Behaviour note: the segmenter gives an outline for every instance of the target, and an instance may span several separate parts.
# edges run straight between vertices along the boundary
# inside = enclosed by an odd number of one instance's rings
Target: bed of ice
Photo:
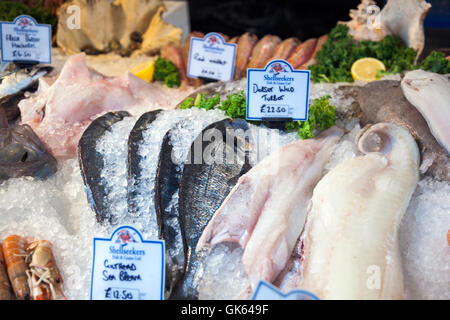
[[[72,159],[59,162],[59,171],[45,182],[26,177],[9,180],[0,185],[0,240],[11,234],[18,234],[31,239],[49,239],[54,245],[54,253],[64,281],[64,292],[69,299],[88,299],[90,289],[93,243],[93,237],[108,237],[114,227],[105,227],[96,223],[95,215],[88,204],[77,159]],[[438,182],[428,178],[422,178],[402,222],[400,230],[400,242],[403,261],[407,297],[411,299],[450,299],[450,249],[446,237],[450,224],[450,202],[449,198],[450,184],[446,182]],[[241,262],[242,249],[236,246],[221,244],[214,247],[205,262],[199,289],[200,299],[232,299],[239,295],[246,287],[249,281]],[[108,173],[118,178],[124,176],[124,152],[129,131],[140,114],[133,113],[134,117],[115,124],[110,137],[105,137],[113,144],[115,152],[106,160],[117,164],[117,171]],[[338,126],[346,128],[346,134],[336,148],[326,167],[326,171],[331,169],[344,159],[359,155],[354,140],[360,129],[358,122],[353,120],[338,121]],[[347,106],[352,103],[351,99],[335,96],[335,86],[313,85],[311,89],[311,99],[330,93],[336,106]],[[192,116],[209,117],[220,120],[223,116],[220,111],[208,112],[194,108],[189,111],[176,110],[171,112],[173,117],[178,113],[184,117],[184,112],[192,112]],[[159,121],[167,115],[161,113],[154,127],[161,125],[161,134],[148,144],[152,146],[148,151],[157,149],[153,144],[163,138],[162,129],[179,122],[169,120],[165,123]],[[183,158],[188,149],[184,148],[177,149],[177,145],[182,146],[181,139],[175,138],[178,130],[174,130],[171,137],[174,141],[175,158]],[[124,218],[120,223],[130,223],[139,229],[145,228],[145,220]],[[297,139],[294,133],[280,135],[281,145]],[[117,199],[123,199],[123,190],[126,186],[126,178],[123,183],[115,186]],[[155,166],[157,159],[149,154],[149,167]],[[148,239],[155,236],[149,230],[144,230],[143,236]],[[271,131],[263,126],[253,130],[261,133]],[[176,204],[176,196],[172,204]]]
[[[420,181],[401,224],[399,236],[404,268],[404,280],[408,299],[450,299],[450,245],[447,241],[447,234],[450,229],[450,183],[435,181],[427,176]]]
[[[166,132],[172,129],[170,137],[173,148],[172,153],[174,162],[179,166],[178,170],[181,174],[182,168],[182,162],[186,157],[192,142],[202,129],[211,123],[218,121],[226,117],[221,110],[215,110],[208,112],[202,109],[194,108],[190,109],[167,111],[160,112],[151,124],[148,129],[143,132],[143,142],[138,149],[138,154],[142,157],[142,161],[140,162],[141,178],[137,185],[137,195],[135,204],[137,213],[134,221],[149,221],[148,229],[144,224],[141,228],[154,230],[150,238],[158,238],[157,229],[156,213],[154,206],[154,188],[156,173],[161,145]],[[121,162],[126,164],[126,154],[121,155]],[[122,204],[126,206],[126,198]]]

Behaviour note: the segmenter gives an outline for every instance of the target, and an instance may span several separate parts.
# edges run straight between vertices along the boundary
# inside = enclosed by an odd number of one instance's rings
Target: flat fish
[[[199,272],[201,272],[201,262],[207,253],[205,249],[200,251],[195,250],[199,238],[210,219],[236,183],[239,177],[247,172],[251,167],[248,161],[246,140],[242,141],[240,135],[235,139],[233,135],[234,129],[241,129],[245,131],[249,128],[246,121],[225,119],[206,127],[193,143],[188,156],[188,162],[184,166],[180,184],[179,209],[187,250],[187,261],[186,272],[182,281],[175,287],[172,298],[177,299],[198,299]],[[233,161],[227,161],[227,153],[230,160],[229,152],[233,155]],[[227,139],[234,141],[232,145],[226,143]],[[205,153],[212,157],[201,158]]]
[[[143,214],[139,209],[138,205],[138,196],[137,189],[141,187],[142,181],[142,169],[139,163],[142,161],[142,157],[139,153],[139,147],[143,140],[144,139],[143,132],[148,129],[161,111],[162,110],[155,110],[143,114],[137,121],[130,133],[128,140],[128,155],[127,159],[128,181],[128,190],[127,194],[128,212],[133,216],[139,216]]]
[[[421,114],[427,122],[431,132],[438,142],[450,153],[450,107],[449,103],[450,99],[450,80],[445,76],[438,74],[421,70],[407,72],[401,83],[402,89],[405,96],[408,100]]]
[[[363,113],[360,118],[363,125],[370,123],[387,122],[394,123],[407,129],[418,142],[422,158],[421,173],[426,173],[440,180],[450,181],[450,159],[446,150],[439,144],[430,131],[426,121],[417,109],[409,103],[402,91],[400,81],[383,80],[369,83],[359,89],[358,100],[359,105]]]
[[[14,127],[9,127],[7,121],[4,111],[0,108],[0,182],[11,178],[15,178],[23,176],[29,176],[44,179],[50,176],[57,171],[57,162],[53,157],[46,149],[38,137],[28,125],[18,125]]]
[[[267,281],[272,282],[285,266],[303,227],[306,216],[306,209],[312,195],[313,189],[322,176],[325,165],[340,138],[343,134],[343,130],[333,127],[321,133],[316,139],[298,140],[282,147],[265,158],[255,166],[246,174],[240,178],[238,182],[209,222],[198,242],[197,249],[225,241],[238,242],[244,249],[242,260],[249,276]]]
[[[359,135],[358,148],[365,155],[343,161],[325,175],[314,189],[306,224],[302,236],[303,249],[302,266],[294,277],[286,283],[293,287],[284,289],[301,288],[312,292],[322,299],[404,299],[403,275],[398,238],[399,226],[418,182],[420,157],[416,143],[411,135],[406,129],[391,123],[379,123],[365,127]]]
[[[129,112],[123,111],[117,112],[109,112],[104,115],[97,118],[87,127],[78,143],[78,158],[81,172],[83,179],[88,200],[96,215],[98,222],[102,223],[106,221],[114,224],[115,217],[108,214],[107,215],[109,204],[105,202],[105,187],[101,182],[101,170],[104,165],[102,155],[96,151],[96,143],[106,132],[111,130],[111,126],[115,123],[122,120],[126,117],[130,116]]]

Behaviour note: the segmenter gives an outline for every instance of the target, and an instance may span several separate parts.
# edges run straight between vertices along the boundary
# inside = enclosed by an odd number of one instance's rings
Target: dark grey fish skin
[[[437,141],[432,134],[425,120],[418,110],[408,102],[402,91],[400,81],[385,80],[371,82],[360,89],[358,99],[359,105],[363,112],[361,121],[364,125],[368,123],[389,122],[399,125],[407,129],[411,133],[418,143],[423,162],[432,160],[433,164],[429,167],[426,173],[440,180],[450,181],[449,163],[450,159],[447,152]]]
[[[0,77],[0,87],[3,80],[7,77],[15,77],[15,73],[25,73],[28,77],[27,79],[21,82],[18,82],[14,92],[3,96],[0,89],[0,106],[5,112],[9,123],[17,119],[20,115],[20,109],[18,108],[18,104],[21,100],[25,98],[25,92],[33,92],[37,91],[39,84],[39,78],[48,74],[53,71],[53,67],[49,66],[35,66],[29,68],[21,69],[10,74],[6,74]]]
[[[166,290],[169,297],[174,287],[182,278],[184,274],[186,265],[186,254],[187,250],[182,231],[178,207],[178,204],[169,206],[173,196],[178,192],[181,177],[181,173],[178,165],[173,162],[171,158],[173,148],[170,139],[172,130],[169,130],[164,137],[162,143],[160,152],[155,180],[155,209],[159,226],[161,227],[160,236],[165,242],[167,251],[171,259],[167,261],[166,270]]]
[[[127,159],[128,181],[128,190],[127,195],[128,211],[131,216],[138,216],[142,214],[142,212],[137,212],[136,207],[136,197],[137,195],[136,190],[140,187],[142,172],[140,165],[142,158],[138,153],[140,144],[142,143],[143,137],[143,132],[148,129],[157,116],[162,110],[156,110],[145,113],[138,119],[130,133],[128,141],[128,155]]]
[[[14,94],[8,95],[0,98],[0,106],[5,112],[8,122],[11,122],[17,119],[20,115],[20,110],[18,105],[21,100],[25,98],[25,92],[35,92],[38,88],[38,81],[35,81],[26,89],[18,92]]]
[[[172,294],[171,299],[198,299],[198,292],[199,272],[201,272],[202,261],[207,255],[207,250],[194,251],[198,241],[207,224],[237,181],[239,177],[247,172],[251,167],[248,163],[248,151],[242,153],[235,139],[228,141],[233,141],[233,145],[228,147],[233,148],[234,156],[244,155],[239,162],[235,161],[231,164],[225,161],[225,154],[218,151],[225,146],[227,137],[232,129],[248,129],[247,121],[226,119],[221,121],[214,123],[203,130],[193,143],[188,158],[188,162],[184,167],[180,183],[179,206],[180,219],[187,250],[187,259],[186,272],[183,279],[175,288]],[[197,164],[193,154],[197,146],[201,146],[202,155],[208,149],[217,159],[221,159],[222,163],[216,161],[210,164]],[[205,142],[203,136],[209,129],[215,129],[221,132],[223,141],[215,141],[214,138]]]
[[[105,203],[105,188],[101,182],[100,173],[103,167],[103,156],[95,150],[96,143],[106,132],[111,130],[111,126],[115,123],[122,120],[126,117],[130,116],[129,112],[123,111],[118,112],[110,112],[94,120],[87,128],[84,132],[78,144],[78,158],[81,172],[85,186],[85,190],[87,194],[88,201],[96,214],[97,221],[100,223],[107,221],[112,224],[116,223],[114,222],[115,216],[109,216],[106,214],[109,203]]]
[[[46,149],[38,137],[28,125],[19,125],[9,129],[4,111],[0,109],[0,182],[12,178],[24,176],[30,176],[42,179],[47,178],[57,171],[57,164],[56,160]]]

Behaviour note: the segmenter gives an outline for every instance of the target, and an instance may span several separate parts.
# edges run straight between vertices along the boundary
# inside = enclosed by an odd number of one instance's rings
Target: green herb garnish
[[[220,99],[219,95],[210,98],[206,98],[206,94],[202,93],[198,93],[195,99],[195,100],[191,97],[186,98],[180,105],[179,109],[186,109],[194,107],[200,108],[201,109],[210,110],[220,103]]]
[[[159,81],[163,81],[165,85],[171,88],[180,86],[180,82],[178,69],[176,67],[171,61],[166,60],[162,57],[158,57],[155,62],[154,80]]]
[[[335,123],[336,118],[335,107],[329,104],[330,96],[325,96],[314,100],[312,104],[310,104],[308,111],[308,121],[302,121],[290,122],[286,124],[285,129],[288,132],[297,130],[299,136],[302,139],[314,138],[317,133],[333,126]]]
[[[443,55],[433,51],[420,65],[414,65],[414,61],[416,57],[416,52],[414,49],[405,47],[400,38],[388,35],[382,41],[355,41],[352,36],[348,34],[349,27],[340,23],[330,31],[327,41],[317,53],[317,64],[310,66],[312,82],[354,82],[351,73],[351,66],[357,59],[368,57],[372,57],[382,61],[386,68],[386,71],[380,71],[377,75],[379,76],[398,73],[405,70],[423,69],[438,73],[446,73],[450,72],[450,64]]]
[[[244,94],[244,91],[239,92],[241,93],[237,93],[229,95],[226,100],[224,100],[219,108],[221,110],[225,111],[226,115],[233,119],[245,119],[246,111],[246,98]]]
[[[446,74],[450,73],[450,60],[445,59],[445,57],[444,53],[434,51],[429,54],[427,58],[426,58],[420,63],[419,68],[420,69],[427,70],[436,73],[442,74]]]

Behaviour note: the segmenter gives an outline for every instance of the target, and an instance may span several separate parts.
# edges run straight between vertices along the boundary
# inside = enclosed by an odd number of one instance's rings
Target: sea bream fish
[[[322,175],[324,167],[344,131],[336,127],[332,127],[313,139],[295,141],[283,147],[266,157],[246,174],[241,177],[238,182],[209,222],[197,244],[197,251],[204,246],[212,245],[225,241],[238,242],[244,249],[242,260],[248,275],[257,280],[262,279],[270,282],[274,280],[286,264],[303,227],[306,215],[306,210],[314,188]]]
[[[10,121],[14,121],[20,115],[20,111],[18,107],[18,103],[25,98],[25,92],[34,92],[38,89],[39,79],[47,75],[53,71],[53,67],[49,66],[38,65],[30,67],[16,70],[9,73],[8,72],[1,76],[0,77],[0,107],[4,109],[9,122]]]
[[[196,250],[197,243],[206,225],[241,175],[245,174],[251,167],[247,155],[251,146],[247,142],[247,137],[235,134],[240,131],[244,132],[250,128],[246,121],[226,119],[212,124],[204,129],[200,135],[193,142],[181,176],[178,206],[184,232],[183,236],[187,251],[186,274],[174,289],[171,299],[198,299],[198,289],[201,272],[202,261],[207,256],[207,250]]]
[[[418,182],[420,157],[416,143],[410,133],[402,127],[389,123],[379,123],[365,127],[359,135],[358,148],[365,155],[343,161],[325,175],[315,187],[301,241],[302,261],[299,268],[284,281],[281,289],[288,291],[297,288],[308,290],[322,299],[402,299],[404,295],[402,266],[398,238],[398,228]]]
[[[22,100],[19,104],[22,116],[22,122],[30,125],[56,158],[70,158],[75,157],[78,142],[84,130],[96,117],[109,111],[128,110],[134,107],[144,108],[148,111],[159,109],[171,109],[191,91],[185,90],[171,89],[159,84],[149,83],[140,79],[128,72],[120,77],[107,77],[88,68],[86,64],[86,55],[82,53],[70,57],[66,62],[57,80],[46,90],[35,96]]]
[[[429,128],[436,140],[450,153],[450,81],[446,76],[421,70],[407,72],[401,83],[402,90],[405,96],[408,100],[422,115],[427,122]]]
[[[123,111],[117,112],[110,112],[96,119],[87,127],[79,141],[78,152],[78,158],[80,169],[82,175],[89,204],[90,204],[96,215],[97,221],[101,223],[107,221],[113,224],[117,222],[116,217],[110,214],[110,205],[106,196],[107,192],[106,190],[107,186],[102,181],[102,170],[105,165],[104,156],[96,150],[96,142],[102,138],[108,131],[111,131],[111,126],[125,118],[130,116],[129,112]]]

